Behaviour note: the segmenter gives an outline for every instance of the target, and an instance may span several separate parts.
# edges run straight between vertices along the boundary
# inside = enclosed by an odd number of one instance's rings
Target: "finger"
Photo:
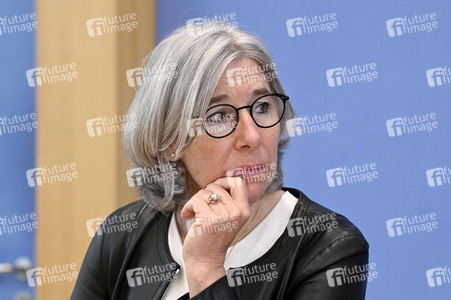
[[[209,206],[206,201],[213,192],[206,189],[203,189],[194,195],[184,206],[181,211],[181,217],[184,219],[189,219],[197,217],[202,217],[206,215],[210,214],[211,210]]]
[[[226,178],[221,178],[217,179],[214,183],[215,184],[226,190],[229,190],[229,195],[230,193],[232,203],[238,207],[240,214],[246,218],[249,218],[250,210],[247,187],[243,179],[239,177],[230,177]],[[229,180],[232,178],[234,180]]]
[[[226,178],[222,177],[213,182],[226,190],[228,190],[231,197],[236,203],[242,203],[248,205],[248,194],[247,187],[244,180],[240,177],[228,177]]]
[[[220,185],[214,182],[207,185],[206,188],[207,189],[220,196],[220,200],[217,202],[220,202],[225,205],[228,205],[233,204],[233,200],[229,192]],[[218,204],[216,203],[211,203],[214,204]]]
[[[204,189],[211,192],[206,199],[207,200],[207,204],[210,209],[211,215],[215,215],[228,214],[229,209],[237,209],[238,207],[231,197],[229,193],[223,188],[219,185],[211,183]],[[217,202],[209,202],[207,198],[213,194],[213,193],[221,196]]]

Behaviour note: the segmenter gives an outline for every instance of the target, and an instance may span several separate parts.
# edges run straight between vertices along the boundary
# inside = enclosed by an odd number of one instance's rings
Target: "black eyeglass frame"
[[[228,136],[233,133],[237,126],[238,126],[239,120],[239,110],[247,108],[249,108],[249,112],[251,117],[256,125],[261,128],[270,128],[276,126],[282,119],[283,118],[286,106],[286,101],[290,100],[289,99],[289,96],[277,93],[273,93],[269,94],[266,94],[261,96],[254,100],[252,104],[247,106],[244,106],[237,108],[232,105],[228,104],[221,104],[215,105],[209,108],[206,112],[206,113],[210,110],[216,107],[223,106],[228,106],[233,108],[236,112],[236,123],[232,130],[227,134],[222,136],[214,136],[210,134],[204,126],[204,122],[202,122],[202,126],[204,130],[207,134],[208,135],[213,138],[223,138]],[[283,102],[284,106],[283,105],[283,110],[279,119],[276,123],[270,126],[262,126],[258,124],[253,115],[252,110],[253,107],[256,102],[261,99],[270,96],[276,96],[280,98]]]

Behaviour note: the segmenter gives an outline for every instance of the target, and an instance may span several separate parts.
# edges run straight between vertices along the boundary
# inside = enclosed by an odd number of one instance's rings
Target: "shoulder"
[[[138,200],[131,203],[130,203],[118,208],[110,214],[106,219],[110,219],[116,217],[128,215],[136,215],[140,214],[140,215],[146,210],[150,209],[148,204],[143,200]]]
[[[115,265],[119,262],[124,260],[140,243],[144,236],[155,239],[157,235],[159,227],[164,226],[168,219],[170,214],[166,214],[155,209],[151,208],[149,204],[142,200],[138,200],[117,209],[104,219],[100,225],[97,223],[91,224],[92,229],[96,230],[84,260],[94,260],[98,263],[102,262]]]
[[[159,211],[151,208],[145,201],[139,200],[121,207],[117,209],[105,218],[97,230],[92,240],[84,259],[72,297],[74,299],[102,299],[112,295],[116,286],[118,278],[123,275],[123,271],[133,256],[135,249],[145,235],[149,235],[148,239],[155,240],[158,230],[158,224],[164,224],[168,218],[166,215]],[[95,227],[99,223],[94,223],[90,226]]]
[[[169,215],[162,212],[151,207],[148,203],[143,200],[139,200],[123,206],[115,210],[104,220],[96,235],[102,235],[104,242],[109,240],[114,241],[114,245],[118,245],[118,239],[126,240],[130,241],[134,238],[138,237],[148,226],[162,219],[166,219]]]
[[[358,267],[364,270],[368,265],[369,245],[362,233],[353,223],[344,216],[333,211],[311,200],[299,190],[283,188],[298,199],[292,215],[287,225],[287,234],[282,248],[291,249],[293,265],[293,275],[290,288],[290,298],[295,298],[302,295],[310,295],[310,298],[318,298],[321,292],[321,298],[334,299],[365,299],[366,279],[345,287],[340,289],[332,288],[330,273]]]
[[[303,246],[304,250],[309,245],[315,245],[311,249],[311,254],[320,256],[330,254],[333,252],[342,257],[350,256],[368,252],[369,244],[362,233],[348,218],[325,207],[309,199],[305,194],[298,190],[289,188],[284,188],[284,190],[289,192],[298,199],[292,215],[287,225],[287,232],[289,237],[296,243]]]
[[[125,205],[119,208],[114,211],[107,217],[106,217],[105,221],[115,222],[119,222],[136,221],[141,225],[145,224],[154,219],[163,218],[170,216],[171,212],[163,212],[152,207],[145,201],[141,199]]]

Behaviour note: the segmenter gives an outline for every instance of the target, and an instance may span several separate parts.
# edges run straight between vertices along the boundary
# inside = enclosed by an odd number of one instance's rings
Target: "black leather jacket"
[[[334,216],[333,212],[308,199],[303,193],[295,189],[283,188],[299,199],[290,218],[296,223],[291,223],[268,252],[246,267],[227,270],[227,275],[221,278],[191,299],[341,299],[365,299],[366,281],[365,274],[361,273],[368,262],[368,244],[362,234],[348,219],[338,214],[325,221],[326,216]],[[150,208],[144,201],[140,200],[119,209],[107,218],[130,215],[135,216],[135,229],[129,231],[107,232],[95,235],[87,252],[71,297],[72,300],[119,299],[161,299],[171,282],[171,277],[175,275],[180,267],[171,256],[168,245],[168,230],[172,213],[166,214]],[[336,222],[332,229],[328,231],[327,223],[332,224],[332,219]],[[179,299],[189,299],[188,294]],[[149,275],[146,279],[142,273]]]

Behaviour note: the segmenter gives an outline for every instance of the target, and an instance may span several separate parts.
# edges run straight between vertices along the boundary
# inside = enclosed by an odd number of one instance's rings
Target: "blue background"
[[[330,132],[307,134],[293,137],[283,161],[286,186],[298,188],[315,201],[346,216],[360,228],[370,244],[370,262],[376,263],[377,278],[368,284],[367,299],[449,299],[451,285],[428,287],[426,270],[450,265],[451,185],[428,187],[425,170],[450,165],[451,85],[444,85],[432,88],[427,85],[426,70],[451,65],[451,17],[451,3],[447,1],[293,1],[236,1],[185,1],[165,0],[158,2],[158,36],[159,40],[191,18],[221,16],[235,12],[239,26],[257,35],[268,47],[273,56],[281,81],[298,117],[337,113],[338,128]],[[386,20],[399,17],[421,15],[434,12],[437,16],[438,30],[394,37],[387,36]],[[375,62],[378,78],[369,83],[364,82],[333,87],[328,86],[325,70],[346,66],[362,65]],[[365,182],[329,187],[325,170],[341,167],[375,162],[378,178],[369,183]],[[438,128],[428,132],[389,137],[385,122],[391,118],[428,114],[437,113]],[[338,28],[332,31],[289,37],[286,25],[286,20],[306,16],[322,15],[336,12]],[[388,236],[386,221],[393,218],[426,214],[437,213],[438,229],[393,237]]]
[[[34,190],[27,185],[25,170],[33,168],[35,164],[35,129],[30,132],[25,131],[11,134],[0,134],[0,217],[9,217],[20,216],[35,212]],[[0,35],[0,64],[1,68],[0,75],[0,117],[10,117],[29,114],[35,112],[35,90],[28,86],[25,71],[35,67],[35,31],[9,34]],[[0,235],[0,263],[13,263],[19,257],[26,256],[34,263],[34,230],[30,232],[24,231],[12,234],[6,234]],[[26,293],[33,294],[33,290],[28,285],[26,280],[17,280],[15,275],[0,275],[0,299],[11,299],[19,293]],[[35,10],[33,1],[1,1],[0,6],[0,17],[30,14]]]

